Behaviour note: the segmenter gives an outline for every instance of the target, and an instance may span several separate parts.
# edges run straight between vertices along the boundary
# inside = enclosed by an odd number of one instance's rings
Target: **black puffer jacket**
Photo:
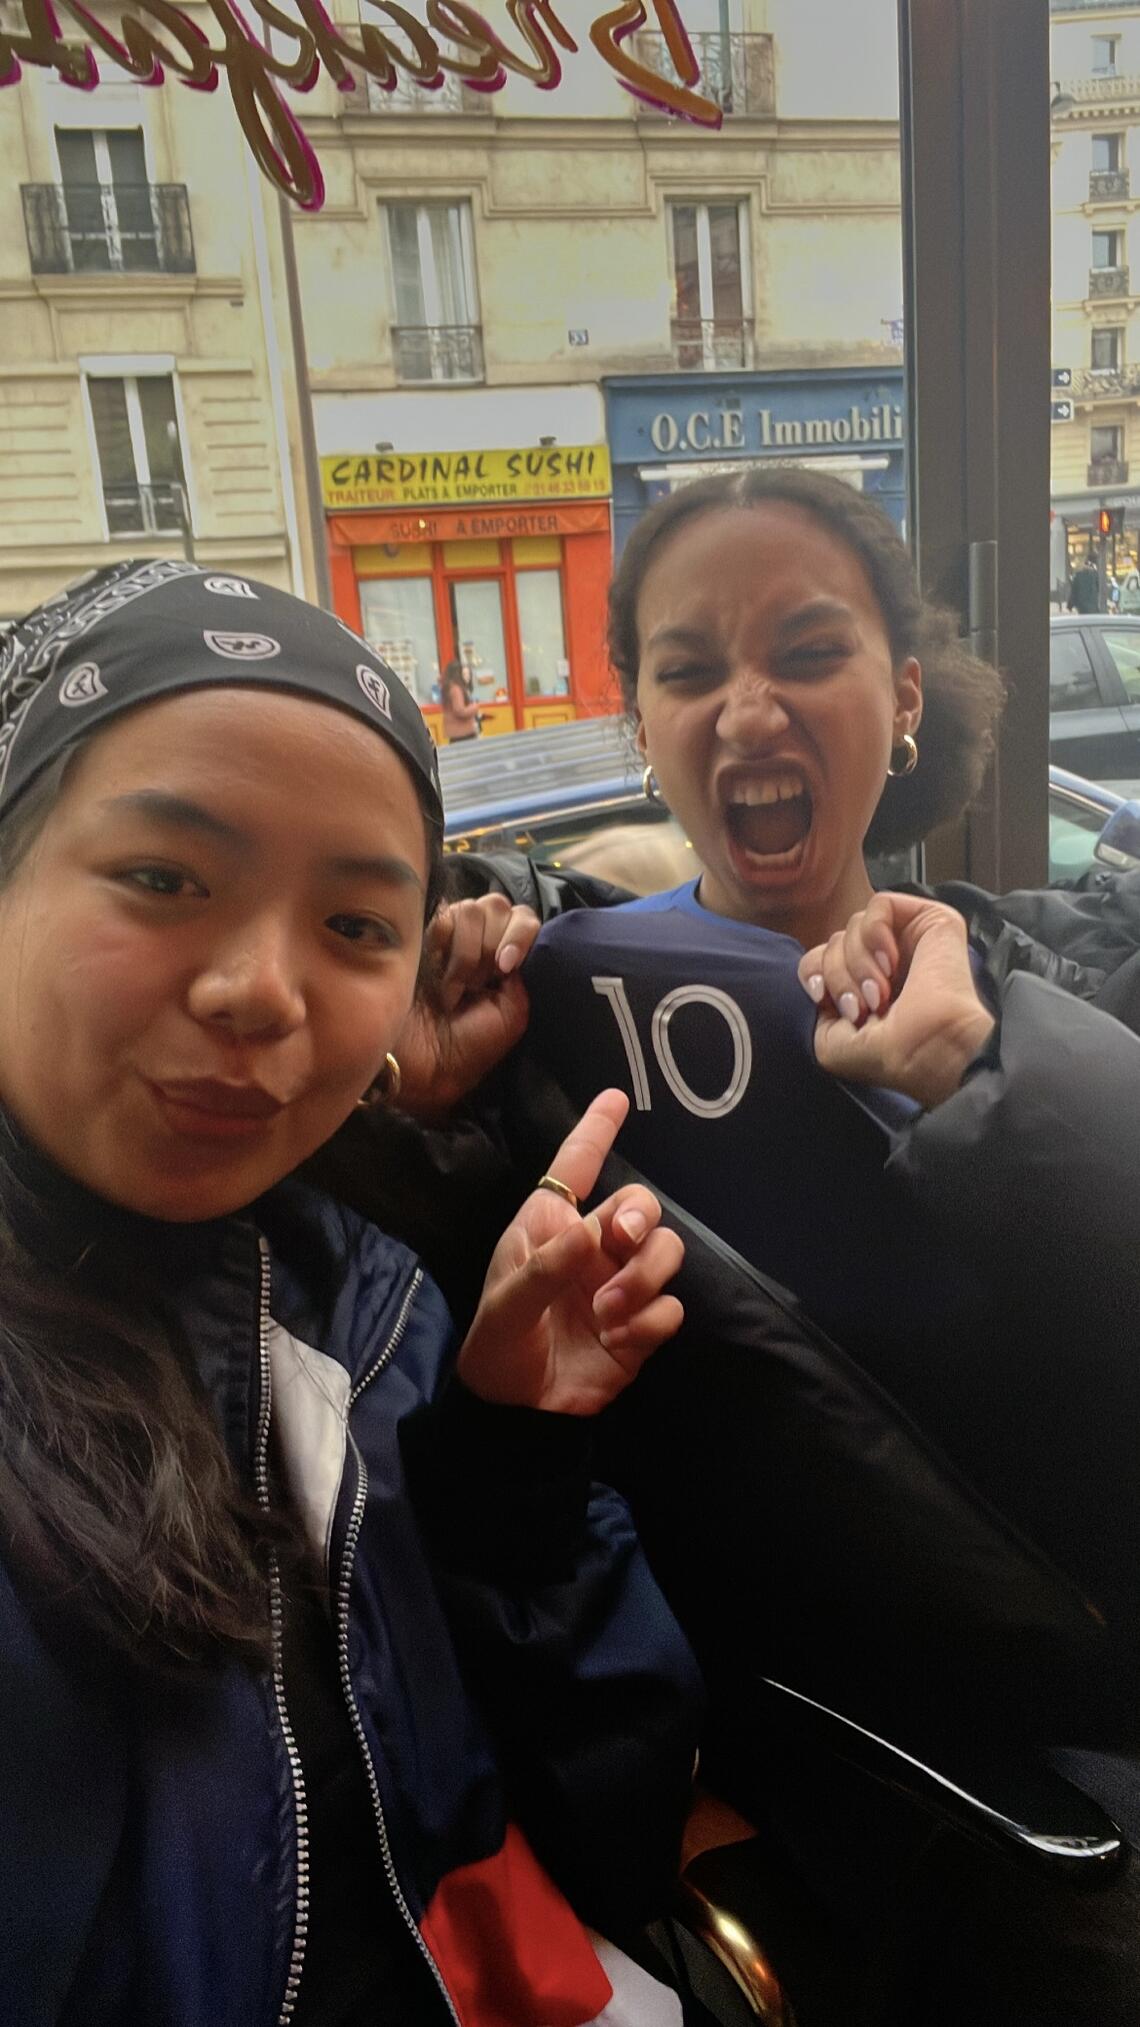
[[[982,1725],[1039,1743],[1140,1744],[1140,1031],[1140,875],[1108,876],[1082,888],[995,898],[963,885],[938,890],[968,921],[1002,999],[998,1036],[958,1093],[912,1127],[892,1159],[981,1279],[987,1298],[973,1331],[890,1393],[817,1331],[795,1303],[679,1210],[669,1209],[689,1248],[680,1286],[688,1321],[608,1419],[606,1473],[630,1496],[651,1560],[693,1640],[722,1710],[754,1672],[772,1673],[921,1748]],[[565,1096],[522,1052],[483,1090],[480,1114],[446,1135],[415,1136],[422,1175],[413,1237],[455,1302],[470,1298],[502,1213],[540,1173],[569,1120]],[[485,883],[550,911],[619,898],[583,878],[566,885],[505,855],[462,865],[468,892]],[[379,1173],[373,1120],[363,1116],[339,1154],[339,1185],[360,1201]],[[629,1173],[614,1159],[601,1179],[605,1190]]]

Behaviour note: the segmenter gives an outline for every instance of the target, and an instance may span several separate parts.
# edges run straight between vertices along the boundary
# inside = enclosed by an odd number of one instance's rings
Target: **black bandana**
[[[198,687],[221,685],[268,688],[302,694],[346,710],[386,738],[409,766],[429,820],[442,829],[443,811],[434,745],[414,698],[395,674],[341,621],[263,582],[176,560],[126,561],[92,574],[17,622],[0,647],[0,820],[37,774],[81,733],[145,702]]]

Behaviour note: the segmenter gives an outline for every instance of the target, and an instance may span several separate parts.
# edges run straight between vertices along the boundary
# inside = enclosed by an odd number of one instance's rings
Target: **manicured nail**
[[[506,946],[498,952],[497,962],[499,970],[502,974],[506,975],[513,971],[520,962],[522,954],[518,946],[512,944]]]
[[[604,1326],[616,1324],[624,1318],[628,1308],[627,1297],[622,1289],[602,1289],[595,1297],[593,1304],[594,1317]]]
[[[854,993],[848,992],[841,994],[837,1003],[840,1014],[853,1025],[858,1023],[860,1012],[859,1001]]]
[[[819,974],[814,974],[809,976],[805,982],[805,989],[814,1003],[820,1004],[824,998],[825,990],[825,982],[823,976]]]
[[[640,1211],[632,1209],[621,1212],[616,1222],[624,1235],[634,1243],[639,1242],[644,1236],[648,1228],[648,1221]]]
[[[877,1012],[881,1003],[882,995],[880,985],[873,979],[865,979],[861,985],[863,996],[871,1012]]]

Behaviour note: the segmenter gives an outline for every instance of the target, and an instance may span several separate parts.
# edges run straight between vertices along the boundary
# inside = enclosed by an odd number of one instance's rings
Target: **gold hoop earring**
[[[911,734],[904,732],[899,743],[892,751],[887,771],[889,778],[900,778],[908,776],[914,772],[918,764],[919,756],[917,742]],[[903,752],[902,764],[896,764],[896,756],[900,746]]]
[[[653,770],[651,762],[644,769],[641,783],[643,796],[650,802],[660,802],[663,798]]]
[[[398,1097],[402,1082],[402,1075],[398,1061],[390,1051],[386,1054],[384,1066],[365,1092],[356,1102],[358,1109],[369,1110],[381,1103],[394,1103]]]

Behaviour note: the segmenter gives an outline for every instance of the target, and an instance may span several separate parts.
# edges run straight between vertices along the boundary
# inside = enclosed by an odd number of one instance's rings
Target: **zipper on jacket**
[[[283,1601],[279,1559],[275,1549],[270,1549],[269,1568],[273,1689],[278,1718],[289,1766],[294,1798],[296,1850],[296,1885],[293,1938],[283,2000],[276,2027],[287,2027],[294,2013],[304,1963],[309,1917],[309,1849],[307,1800],[302,1766],[285,1700],[283,1660]],[[272,1397],[269,1347],[270,1261],[266,1240],[259,1236],[259,1343],[260,1397],[255,1456],[255,1486],[259,1507],[268,1516],[271,1510],[268,1463]]]
[[[343,1551],[336,1600],[338,1659],[343,1693],[365,1770],[378,1836],[385,1875],[398,1909],[445,2002],[454,2027],[460,2027],[459,2017],[442,1975],[407,1904],[394,1865],[377,1777],[353,1686],[349,1658],[349,1601],[355,1556],[366,1504],[368,1479],[365,1463],[349,1433],[357,1474],[357,1485]],[[390,1363],[403,1337],[414,1301],[423,1281],[423,1270],[416,1268],[390,1336],[381,1354],[353,1390],[348,1404],[350,1408],[370,1382]]]

